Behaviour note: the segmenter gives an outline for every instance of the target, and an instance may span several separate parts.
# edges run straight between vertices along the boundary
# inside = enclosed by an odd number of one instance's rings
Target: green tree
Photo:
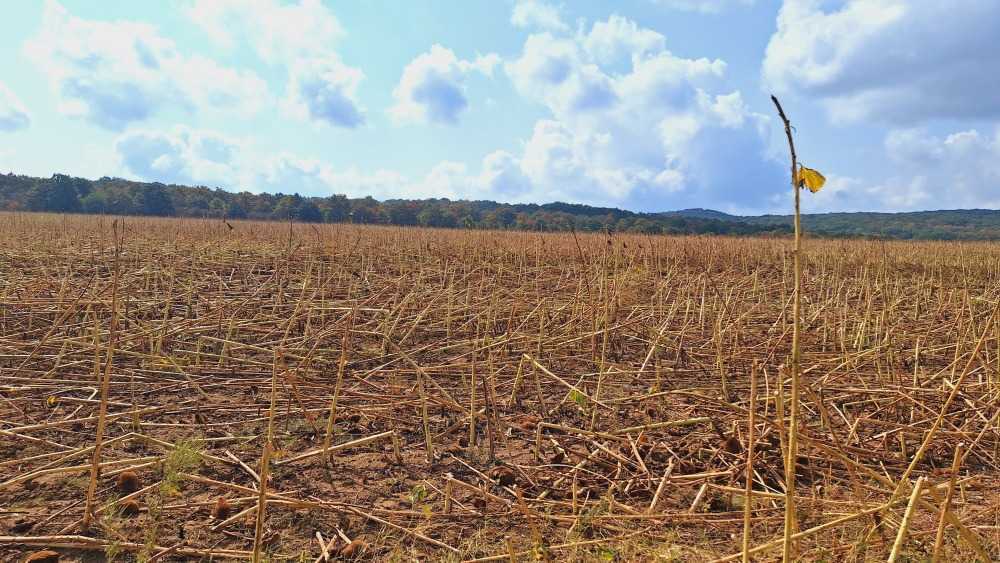
[[[224,217],[226,214],[226,209],[227,209],[225,201],[222,198],[216,197],[209,201],[209,208],[211,213],[213,217]]]
[[[417,221],[421,226],[432,227],[438,227],[443,226],[444,215],[439,205],[427,204],[417,215]]]
[[[351,209],[350,203],[345,195],[336,194],[322,200],[322,206],[324,221],[332,223],[343,222],[348,219]]]
[[[382,214],[382,210],[380,204],[370,196],[362,199],[352,201],[352,210],[351,208],[352,219],[354,223],[378,223]]]
[[[244,208],[238,201],[232,201],[227,204],[225,212],[226,217],[233,219],[243,219],[247,218],[247,212]]]
[[[297,209],[297,202],[295,196],[288,195],[281,198],[274,207],[273,214],[274,218],[279,219],[286,220],[295,218],[295,214]]]
[[[311,199],[305,199],[300,201],[294,217],[299,221],[308,222],[323,222],[323,216],[317,205]]]
[[[108,209],[109,207],[106,195],[103,191],[93,191],[89,194],[81,199],[81,206],[83,211],[87,213],[98,214],[103,214],[108,213]]]
[[[142,186],[138,186],[135,190],[133,196],[134,205],[136,212],[143,215],[160,216],[168,216],[174,214],[174,205],[164,185],[160,183],[153,183]]]
[[[78,193],[71,178],[61,175],[55,175],[50,181],[40,180],[28,193],[26,197],[26,207],[33,211],[45,211],[65,213],[70,212],[80,212],[81,206]]]

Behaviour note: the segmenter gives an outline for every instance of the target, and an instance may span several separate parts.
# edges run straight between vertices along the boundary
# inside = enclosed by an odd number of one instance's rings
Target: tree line
[[[400,199],[377,201],[371,197],[353,198],[340,194],[323,197],[308,197],[297,194],[234,192],[202,186],[195,187],[103,177],[95,181],[61,174],[47,178],[9,174],[0,176],[0,209],[15,211],[216,218],[295,221],[317,223],[349,223],[458,228],[507,229],[553,231],[608,231],[656,234],[708,234],[741,235],[787,234],[791,228],[781,224],[752,224],[744,221],[672,214],[636,213],[624,210],[565,203],[537,204],[507,204],[490,201],[455,201],[447,199],[406,200]]]
[[[349,223],[454,228],[507,229],[545,231],[606,231],[663,234],[788,235],[792,229],[791,215],[737,216],[706,209],[693,209],[660,213],[637,213],[619,209],[558,202],[540,205],[440,199],[378,201],[371,197],[351,198],[341,194],[311,198],[297,194],[232,192],[216,188],[133,181],[109,176],[94,180],[59,174],[46,178],[0,173],[0,210],[235,219],[276,220],[321,223]],[[803,215],[805,232],[820,237],[944,240],[1000,240],[1000,210],[973,209],[892,213],[853,212]]]

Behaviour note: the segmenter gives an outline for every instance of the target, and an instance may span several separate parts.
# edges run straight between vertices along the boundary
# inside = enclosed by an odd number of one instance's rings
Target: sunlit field
[[[0,229],[0,559],[12,562],[46,549],[76,558],[152,561],[251,559],[255,550],[271,560],[680,561],[741,560],[746,522],[750,557],[761,562],[781,557],[785,500],[783,450],[787,437],[793,289],[791,239],[535,233],[3,213]],[[1000,245],[985,243],[833,241],[804,238],[801,423],[798,435],[795,554],[804,561],[898,561],[998,559],[1000,553]]]

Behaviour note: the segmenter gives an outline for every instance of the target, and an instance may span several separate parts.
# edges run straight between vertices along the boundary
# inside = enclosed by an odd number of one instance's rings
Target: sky
[[[650,212],[699,207],[744,214],[790,212],[792,198],[787,144],[769,95],[778,95],[795,129],[796,148],[802,162],[828,176],[823,191],[803,196],[804,212],[1000,208],[1000,1],[994,0],[578,0],[166,0],[146,3],[129,0],[27,0],[6,3],[0,23],[0,171],[41,176],[63,173],[95,179],[104,176],[262,192],[412,198],[487,199],[514,203],[564,201]]]

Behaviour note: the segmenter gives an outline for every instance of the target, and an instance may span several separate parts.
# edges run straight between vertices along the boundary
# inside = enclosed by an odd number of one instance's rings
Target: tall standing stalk
[[[955,448],[954,457],[944,501],[942,502],[939,516],[938,525],[931,557],[931,561],[935,563],[940,560],[940,554],[943,542],[948,513],[951,508],[952,498],[956,481],[963,457],[963,443],[959,443]]]
[[[270,462],[273,452],[273,439],[274,415],[276,406],[277,380],[279,369],[279,358],[283,352],[279,349],[275,349],[273,354],[270,402],[268,413],[268,422],[264,445],[262,452],[259,469],[260,481],[259,485],[252,557],[252,563],[259,563],[261,559],[261,552],[263,541],[268,480],[270,471]]]
[[[335,426],[337,414],[337,406],[345,372],[349,350],[351,345],[350,336],[353,328],[356,311],[356,307],[350,311],[344,334],[342,338],[341,352],[338,364],[338,371],[333,396],[331,401],[323,446],[324,452],[324,461],[326,458],[326,451],[330,448]]]
[[[117,220],[113,224],[114,248],[114,257],[109,338],[103,373],[100,383],[100,398],[98,420],[85,506],[82,528],[86,531],[90,526],[94,517],[94,500],[97,482],[100,470],[100,463],[107,416],[107,408],[111,373],[114,356],[114,349],[117,332],[118,316],[117,318],[118,289],[120,274],[120,257],[124,234],[124,227],[120,239]],[[95,351],[95,362],[98,357]]]
[[[757,379],[758,363],[754,361],[751,369],[747,443],[747,454],[744,505],[744,522],[742,546],[742,563],[750,563],[750,545],[753,485],[753,465],[755,434],[755,419],[757,388]]]
[[[792,310],[793,320],[793,330],[790,374],[791,382],[790,413],[788,431],[787,457],[785,461],[785,495],[784,536],[782,560],[786,563],[792,561],[794,548],[792,537],[796,529],[795,490],[795,474],[797,458],[797,435],[799,411],[800,373],[800,342],[801,264],[801,241],[800,192],[797,177],[797,158],[790,123],[776,97],[772,95],[771,98],[783,123],[791,154],[791,174],[794,197],[794,251],[793,255],[794,275],[793,304]]]

